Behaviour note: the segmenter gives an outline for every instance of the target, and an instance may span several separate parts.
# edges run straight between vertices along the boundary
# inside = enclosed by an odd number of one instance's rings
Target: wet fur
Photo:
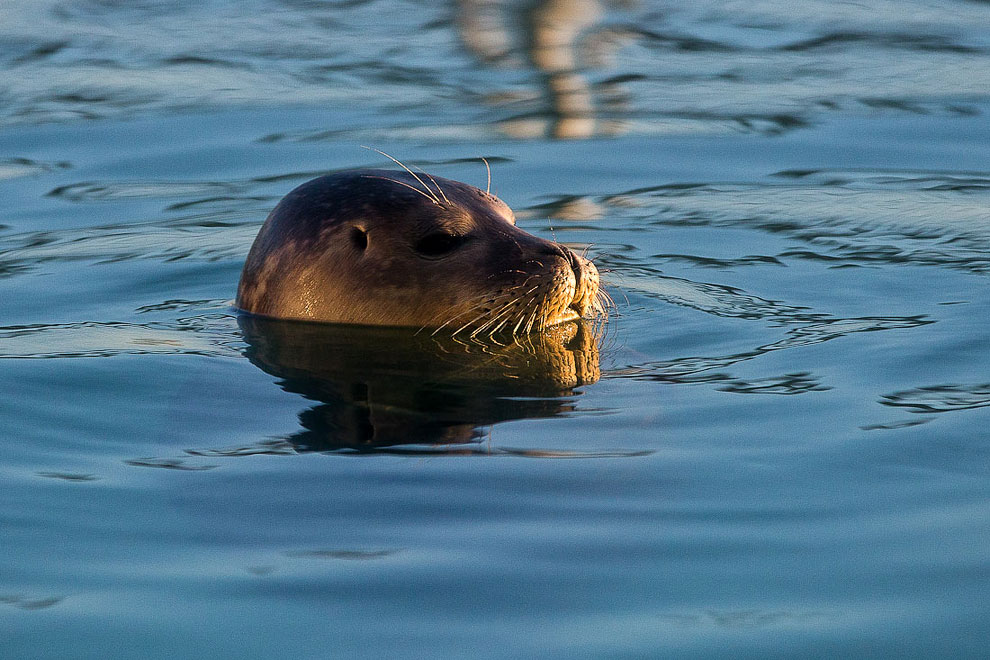
[[[470,185],[408,170],[352,170],[317,178],[291,191],[269,215],[247,257],[238,291],[237,306],[245,311],[269,317],[340,323],[410,327],[470,337],[518,336],[577,317],[603,317],[609,300],[599,288],[598,272],[592,263],[563,246],[532,235],[516,227],[511,209],[496,197]],[[417,251],[418,241],[435,234],[458,237],[456,248],[441,256],[425,256]]]

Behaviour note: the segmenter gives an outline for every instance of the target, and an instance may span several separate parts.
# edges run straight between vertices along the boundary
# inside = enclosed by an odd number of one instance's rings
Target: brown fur
[[[237,306],[245,311],[269,317],[338,323],[429,328],[449,334],[468,333],[472,335],[520,334],[602,311],[598,291],[598,272],[593,264],[565,247],[534,236],[516,227],[512,211],[501,200],[475,187],[447,179],[390,170],[355,170],[317,178],[294,189],[275,207],[261,229],[247,257],[238,291]]]

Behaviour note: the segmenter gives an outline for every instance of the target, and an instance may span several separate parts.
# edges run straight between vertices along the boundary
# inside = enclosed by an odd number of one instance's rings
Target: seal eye
[[[465,240],[464,236],[442,232],[436,232],[427,235],[419,240],[415,246],[415,250],[424,256],[429,257],[440,257],[452,251],[461,245]]]
[[[350,236],[352,243],[356,248],[363,251],[367,248],[368,242],[367,232],[357,227],[352,227]]]

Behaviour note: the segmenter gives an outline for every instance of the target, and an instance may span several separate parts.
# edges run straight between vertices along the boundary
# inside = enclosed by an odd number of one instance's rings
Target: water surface
[[[16,658],[209,657],[982,657],[985,653],[990,547],[987,426],[990,397],[990,127],[990,8],[983,2],[892,0],[867,6],[797,2],[642,3],[572,1],[437,4],[399,1],[103,2],[7,1],[0,12],[0,384],[0,525],[0,651]],[[560,338],[496,358],[442,345],[239,323],[231,305],[244,256],[268,210],[292,187],[323,172],[385,164],[368,144],[439,175],[484,186],[489,159],[494,191],[512,206],[527,231],[590,252],[617,304],[597,348]],[[495,369],[461,378],[464,364]]]

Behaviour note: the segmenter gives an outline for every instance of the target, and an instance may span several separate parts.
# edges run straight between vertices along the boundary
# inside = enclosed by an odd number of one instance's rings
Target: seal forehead
[[[444,219],[455,219],[459,217],[457,212],[483,215],[491,213],[511,224],[515,224],[515,217],[508,205],[496,196],[471,185],[441,177],[390,170],[359,170],[348,174],[352,180],[361,180],[357,187],[365,192],[368,200],[378,209],[395,205],[409,205],[414,208],[422,208],[428,213],[435,214]]]
[[[511,224],[515,224],[515,217],[510,207],[495,195],[470,185],[444,179],[445,183],[453,187],[462,194],[458,196],[457,201],[477,212],[491,212]]]

